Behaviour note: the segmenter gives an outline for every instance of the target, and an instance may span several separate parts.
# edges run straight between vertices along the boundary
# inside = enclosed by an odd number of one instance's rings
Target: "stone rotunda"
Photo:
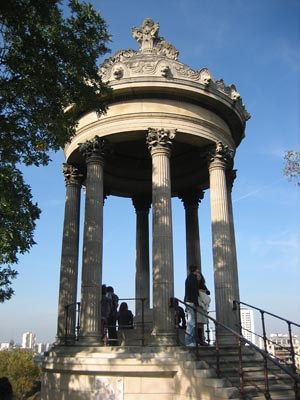
[[[94,111],[88,111],[80,116],[75,137],[65,148],[66,163],[63,170],[66,183],[66,197],[60,280],[57,340],[55,347],[43,361],[44,377],[42,399],[137,399],[149,393],[143,387],[134,398],[135,389],[128,389],[135,381],[125,381],[129,374],[132,379],[149,378],[151,383],[160,378],[170,379],[176,375],[172,369],[147,369],[144,375],[141,366],[124,368],[118,361],[124,359],[125,348],[117,350],[101,346],[101,314],[102,253],[103,243],[103,209],[107,195],[131,198],[136,212],[136,298],[145,298],[145,315],[152,324],[145,341],[147,349],[156,348],[156,357],[165,359],[169,349],[176,347],[174,313],[169,301],[174,295],[171,197],[180,197],[185,208],[187,265],[196,264],[201,270],[198,217],[198,205],[207,190],[210,196],[216,313],[216,319],[236,331],[239,316],[232,308],[232,301],[239,298],[239,292],[231,193],[235,172],[233,162],[236,149],[244,136],[245,124],[250,117],[234,85],[226,86],[222,79],[215,80],[207,69],[193,70],[178,60],[178,50],[159,35],[159,24],[145,18],[142,27],[132,29],[133,36],[139,43],[139,50],[120,50],[102,64],[100,73],[113,89],[113,99],[105,115],[98,117]],[[77,294],[80,196],[82,185],[85,189],[85,204],[81,293]],[[74,305],[80,297],[80,330],[78,340],[74,341],[76,318]],[[152,206],[152,234],[149,241],[148,217]],[[153,281],[153,306],[150,310],[150,273]],[[145,351],[145,346],[135,347],[136,361]],[[136,301],[136,319],[142,316],[141,302]],[[149,243],[152,239],[152,267],[149,266]],[[150,399],[176,398],[163,396],[161,392]],[[112,397],[105,394],[104,386],[113,392]]]

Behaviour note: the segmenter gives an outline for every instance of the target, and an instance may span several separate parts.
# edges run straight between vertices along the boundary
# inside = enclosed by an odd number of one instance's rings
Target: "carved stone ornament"
[[[132,198],[132,202],[136,212],[148,212],[151,206],[152,201],[151,197],[143,196],[137,196]]]
[[[106,155],[112,152],[112,148],[109,142],[105,139],[95,136],[94,138],[84,143],[80,143],[79,146],[79,150],[86,160],[88,163],[88,161],[97,160],[103,161]]]
[[[143,21],[143,25],[139,28],[133,27],[132,30],[133,37],[137,40],[140,46],[140,51],[143,53],[154,53],[158,55],[162,55],[172,59],[177,60],[179,53],[177,49],[171,44],[162,37],[158,37],[159,28],[159,24],[154,22],[152,19],[148,18]]]
[[[230,190],[232,190],[234,181],[235,181],[237,174],[237,170],[235,169],[231,169],[226,172],[228,187],[229,185]]]
[[[216,160],[220,160],[226,163],[228,163],[232,160],[234,151],[220,141],[215,144],[215,146],[209,152],[209,161],[212,162]]]
[[[146,144],[147,144],[150,151],[154,149],[155,148],[162,147],[169,148],[172,144],[172,140],[175,138],[176,134],[176,129],[172,130],[162,129],[148,128],[148,133],[146,137]]]
[[[166,79],[191,81],[204,86],[206,91],[226,99],[240,114],[240,115],[246,122],[251,116],[247,111],[239,93],[233,84],[227,86],[222,79],[215,80],[209,70],[206,68],[195,70],[181,62],[177,61],[179,53],[176,48],[162,37],[159,36],[159,23],[155,22],[152,19],[148,18],[143,21],[141,28],[133,27],[132,30],[133,37],[138,41],[140,48],[140,52],[132,49],[117,51],[113,56],[105,60],[101,66],[100,71],[101,76],[104,81],[115,81],[142,77],[152,79],[153,77]]]
[[[63,163],[63,172],[66,185],[74,184],[79,185],[81,185],[84,179],[84,176],[79,169],[75,166],[71,164]]]
[[[197,207],[198,209],[198,204],[200,203],[204,196],[204,191],[200,190],[192,190],[182,193],[179,197],[183,203],[185,208],[190,206],[191,207]]]

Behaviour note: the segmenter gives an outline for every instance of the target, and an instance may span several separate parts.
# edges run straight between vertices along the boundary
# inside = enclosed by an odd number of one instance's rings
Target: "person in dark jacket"
[[[106,291],[106,296],[111,300],[112,306],[110,313],[108,316],[107,321],[108,332],[109,344],[112,346],[117,346],[118,344],[118,339],[116,327],[117,316],[118,302],[119,298],[118,297],[114,292],[114,291],[113,287],[109,286],[107,286]]]
[[[185,295],[184,300],[187,304],[186,313],[187,311],[187,325],[185,337],[185,342],[186,346],[193,347],[191,346],[196,346],[196,337],[195,316],[194,307],[198,307],[198,293],[199,285],[197,277],[198,266],[192,264],[189,268],[189,274],[185,282]]]
[[[121,329],[132,329],[133,327],[133,316],[132,312],[128,309],[128,305],[126,302],[122,302],[119,308],[119,310],[117,314],[118,327],[119,331]]]

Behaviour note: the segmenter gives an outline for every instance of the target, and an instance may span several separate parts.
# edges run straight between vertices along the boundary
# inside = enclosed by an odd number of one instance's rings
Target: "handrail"
[[[264,344],[264,350],[269,354],[267,347],[267,343],[268,341],[278,346],[286,351],[290,353],[292,361],[292,368],[295,375],[297,371],[295,355],[299,355],[295,351],[294,347],[292,331],[292,325],[297,326],[295,327],[300,327],[300,325],[297,323],[260,308],[238,300],[233,300],[233,309],[237,309],[237,308],[241,309],[240,305],[242,304],[246,306],[256,310],[260,312],[261,318],[263,335],[262,337]],[[290,348],[282,346],[273,341],[268,338],[266,334],[265,319],[265,314],[269,315],[282,321],[286,322],[288,326],[288,331],[290,344]]]
[[[64,339],[65,345],[72,344],[73,340],[78,341],[80,332],[80,310],[81,302],[76,302],[65,305],[65,334]],[[145,346],[145,302],[147,298],[140,297],[136,298],[119,298],[118,301],[131,301],[129,300],[141,301],[142,304],[141,309],[141,322],[135,326],[141,327],[141,338],[138,339],[141,341],[142,346]],[[111,338],[107,338],[107,329],[116,327],[113,325],[109,325],[105,324],[104,331],[105,338],[103,340],[104,345],[107,345],[107,343],[117,343],[118,339]],[[101,306],[101,299],[100,301],[100,308]],[[74,308],[72,311],[72,306]]]
[[[244,397],[244,377],[242,363],[242,351],[241,342],[248,345],[262,356],[264,361],[265,381],[265,389],[264,394],[267,399],[271,399],[270,394],[268,378],[268,370],[267,361],[270,361],[282,370],[293,379],[294,383],[295,399],[298,400],[298,384],[300,384],[300,376],[291,371],[286,367],[273,358],[265,351],[261,349],[253,343],[232,329],[203,312],[198,308],[196,308],[186,303],[175,297],[176,298],[171,298],[171,305],[175,299],[180,303],[184,305],[193,309],[196,315],[197,311],[198,312],[203,315],[214,323],[216,328],[216,353],[217,363],[216,367],[217,371],[217,374],[219,374],[220,368],[220,353],[219,355],[220,349],[218,329],[221,327],[234,336],[235,336],[238,341],[239,356],[240,364],[240,392]],[[196,342],[196,349],[198,355],[198,347]]]
[[[285,318],[284,318],[272,313],[257,307],[246,303],[241,301],[235,300],[233,300],[233,304],[242,304],[257,310],[266,314],[270,315],[274,317],[282,320],[288,323],[289,324],[296,325],[294,326],[300,327],[300,324],[298,324]]]

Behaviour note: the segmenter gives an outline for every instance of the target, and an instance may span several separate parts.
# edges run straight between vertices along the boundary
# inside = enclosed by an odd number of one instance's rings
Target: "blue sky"
[[[92,2],[107,22],[112,37],[111,54],[120,49],[138,48],[138,43],[131,37],[131,28],[142,24],[144,18],[151,18],[160,23],[160,35],[179,48],[179,60],[195,69],[208,67],[215,79],[223,78],[226,84],[234,83],[252,117],[247,123],[246,136],[237,150],[234,166],[238,171],[232,194],[235,224],[241,300],[286,317],[300,323],[300,207],[300,188],[283,177],[283,157],[286,149],[300,149],[300,2],[296,0],[229,0],[161,0],[143,1],[104,0]],[[58,152],[52,156],[53,161],[48,167],[23,169],[25,178],[32,188],[33,195],[43,212],[37,226],[35,237],[37,244],[30,253],[21,257],[18,265],[19,275],[14,283],[15,295],[10,301],[0,305],[1,317],[0,342],[12,339],[20,343],[22,332],[31,331],[36,333],[38,342],[54,342],[56,326],[60,260],[65,191],[61,167],[64,153]],[[119,297],[134,297],[135,241],[135,214],[130,200],[110,197],[106,201],[104,211],[104,241],[103,282],[113,285]],[[175,295],[182,299],[185,275],[185,231],[183,206],[177,198],[173,200],[173,212]],[[202,264],[209,288],[213,291],[213,276],[209,192],[207,192],[199,208]],[[271,322],[269,331],[282,333],[282,326]]]

